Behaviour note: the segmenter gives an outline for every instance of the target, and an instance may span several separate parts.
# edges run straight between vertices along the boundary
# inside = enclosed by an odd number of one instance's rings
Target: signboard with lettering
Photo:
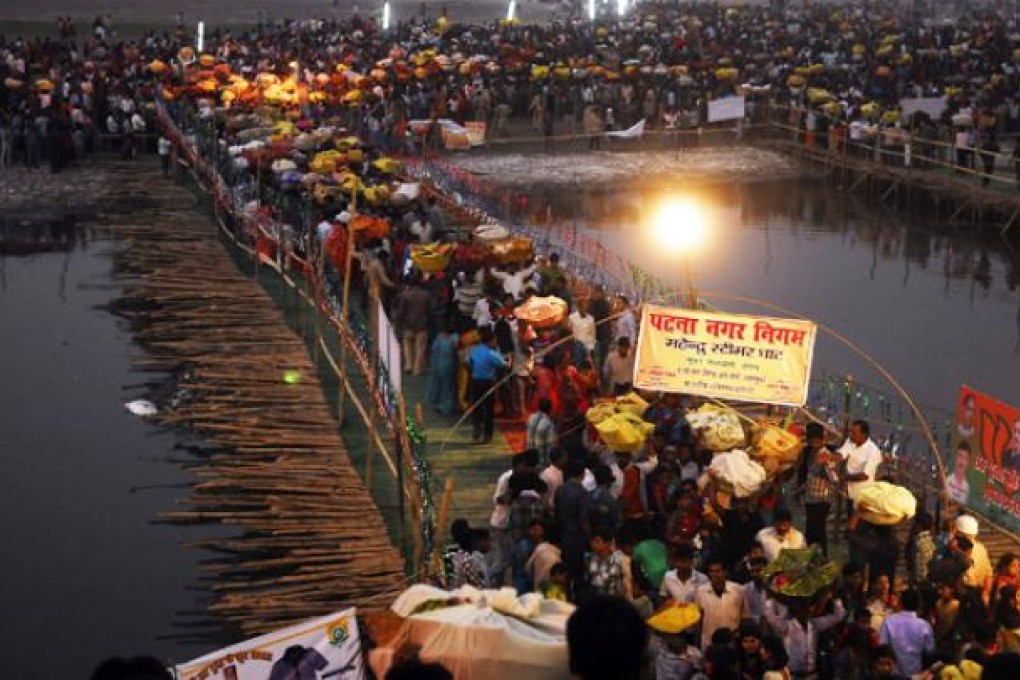
[[[1020,531],[1020,410],[966,386],[962,386],[958,397],[956,421],[952,438],[952,445],[944,460],[947,490],[951,500],[991,519],[1014,531]]]
[[[175,676],[181,680],[269,680],[273,678],[331,678],[337,680],[361,680],[365,677],[355,609],[351,608],[243,642],[209,654],[175,668]]]
[[[745,97],[736,95],[733,95],[708,101],[708,123],[720,122],[730,120],[742,120],[745,116]]]
[[[900,100],[900,104],[903,118],[908,120],[911,115],[916,112],[922,112],[926,114],[933,120],[938,120],[949,104],[947,98],[943,97],[915,98],[904,98]]]
[[[806,402],[817,329],[811,321],[716,313],[650,305],[644,306],[637,347],[634,386],[643,389],[682,393],[731,400],[801,406]]]

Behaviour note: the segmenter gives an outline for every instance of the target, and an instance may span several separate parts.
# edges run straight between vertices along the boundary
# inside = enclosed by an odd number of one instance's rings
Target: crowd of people
[[[546,25],[523,25],[513,22],[466,25],[451,16],[399,18],[395,26],[383,32],[371,16],[345,20],[264,21],[239,33],[213,28],[207,39],[207,52],[250,77],[261,70],[290,72],[296,64],[298,79],[310,81],[342,64],[359,73],[394,69],[357,100],[303,102],[303,112],[312,117],[340,116],[348,126],[383,144],[403,147],[409,120],[486,121],[493,136],[533,132],[548,135],[571,132],[597,137],[606,129],[624,129],[643,119],[648,126],[696,129],[706,126],[708,101],[734,93],[748,96],[748,118],[759,119],[771,103],[789,108],[791,120],[824,144],[830,130],[840,129],[839,139],[854,141],[883,136],[896,144],[898,131],[908,130],[933,143],[940,140],[960,153],[954,160],[974,168],[980,150],[1000,149],[1001,136],[1019,131],[1016,17],[974,6],[953,20],[937,21],[916,2],[906,14],[898,4],[867,3],[859,7],[833,8],[823,4],[786,9],[780,4],[733,7],[713,4],[651,4],[634,6],[625,17],[591,21],[576,16]],[[105,137],[117,140],[130,156],[138,135],[152,131],[151,104],[162,89],[182,84],[180,68],[150,68],[155,63],[178,66],[182,48],[191,48],[194,38],[182,24],[174,31],[153,31],[132,40],[117,35],[110,16],[96,18],[90,33],[78,32],[69,18],[60,18],[57,38],[4,38],[0,48],[2,130],[0,159],[34,165],[55,155],[57,166]],[[946,107],[935,116],[902,114],[902,98],[946,97]]]
[[[784,548],[830,547],[828,528],[854,485],[880,476],[882,459],[865,422],[855,422],[844,445],[832,451],[823,432],[808,427],[800,466],[786,488],[725,505],[705,489],[709,455],[685,420],[692,400],[657,394],[643,417],[656,428],[642,451],[616,453],[595,437],[584,416],[599,397],[630,394],[638,316],[636,300],[577,281],[555,255],[500,260],[465,242],[445,268],[424,270],[413,259],[413,247],[465,240],[459,228],[431,195],[399,202],[352,201],[343,191],[307,199],[305,185],[248,167],[247,181],[275,200],[259,207],[287,224],[299,249],[314,232],[333,286],[344,279],[346,232],[358,216],[376,216],[390,225],[384,235],[358,239],[354,279],[368,306],[377,295],[401,336],[404,370],[429,377],[430,406],[446,416],[471,411],[473,441],[483,444],[495,437],[495,412],[524,418],[527,444],[497,482],[489,527],[454,522],[446,562],[446,586],[513,586],[580,604],[569,632],[575,673],[583,678],[628,677],[598,635],[624,635],[660,678],[897,677],[935,668],[967,676],[968,662],[985,666],[988,678],[1005,651],[1020,649],[1019,559],[1003,554],[993,570],[974,518],[963,514],[937,526],[932,515],[920,511],[903,546],[897,532],[854,515],[848,521],[849,561],[826,596],[798,608],[772,599],[761,572]],[[645,120],[648,126],[697,129],[706,125],[709,100],[745,93],[752,121],[777,104],[818,140],[850,139],[901,129],[956,146],[958,165],[972,167],[975,147],[992,151],[1002,136],[1020,131],[1015,17],[973,9],[945,24],[871,2],[860,8],[643,4],[622,20],[573,20],[541,26],[506,23],[463,25],[452,16],[401,22],[384,32],[372,18],[267,22],[238,33],[214,28],[207,38],[210,73],[219,65],[247,82],[266,72],[313,84],[340,71],[368,74],[356,97],[297,97],[276,112],[356,135],[367,153],[345,160],[367,186],[393,174],[373,163],[385,154],[441,145],[438,120],[487,122],[490,134],[578,132],[592,137]],[[154,130],[157,100],[194,108],[213,124],[215,157],[240,160],[244,133],[229,124],[232,100],[213,101],[185,75],[196,59],[188,31],[150,32],[133,41],[117,36],[106,18],[82,37],[63,19],[60,38],[4,38],[0,46],[0,166],[50,164],[54,171],[109,138],[130,158],[141,134]],[[701,610],[701,624],[682,634],[648,633],[645,621],[668,602],[692,603]],[[550,296],[568,305],[558,325],[535,327],[514,312],[531,300]],[[902,116],[903,97],[946,96],[946,108],[937,116]],[[409,123],[431,121],[419,136]],[[624,631],[629,616],[641,626]]]
[[[826,446],[824,432],[811,428],[801,458],[808,463],[790,472],[784,493],[765,493],[752,501],[736,498],[723,506],[712,492],[698,440],[683,424],[683,406],[673,395],[665,395],[646,414],[657,426],[646,450],[634,456],[588,446],[576,449],[554,443],[547,456],[532,448],[518,454],[496,483],[489,527],[472,527],[461,519],[451,525],[452,543],[444,555],[446,587],[513,588],[579,604],[578,617],[589,608],[616,608],[618,621],[634,620],[643,640],[633,668],[655,678],[832,678],[971,677],[977,667],[1000,664],[997,655],[1020,652],[1020,556],[1001,554],[993,567],[973,515],[949,515],[937,528],[930,512],[919,510],[906,537],[893,527],[871,523],[858,513],[836,517],[835,498],[850,498],[850,487],[883,476],[881,457],[863,421],[856,422],[842,447]],[[763,572],[784,550],[816,545],[827,551],[826,526],[848,526],[839,536],[850,552],[838,578],[810,600],[793,601],[779,597]],[[576,660],[583,678],[640,677],[620,669],[628,644],[621,638],[601,654],[584,626],[604,627],[599,634],[619,634],[623,623],[577,623],[576,644],[592,657]],[[656,630],[654,615],[677,603],[697,606],[701,622],[683,631]],[[792,522],[795,515],[805,518],[810,539]]]

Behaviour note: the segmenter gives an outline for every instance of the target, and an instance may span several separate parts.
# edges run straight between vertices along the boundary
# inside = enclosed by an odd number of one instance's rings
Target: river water
[[[654,189],[641,189],[639,180],[619,178],[611,184],[586,184],[587,169],[560,168],[560,186],[552,176],[544,177],[541,189],[527,183],[527,176],[503,177],[498,167],[485,166],[487,177],[519,183],[514,191],[528,191],[530,207],[542,215],[548,208],[558,220],[575,224],[678,290],[683,287],[682,257],[652,240],[647,226],[656,205],[674,198],[699,204],[707,225],[707,239],[689,257],[698,294],[714,306],[728,311],[783,316],[787,312],[811,318],[851,340],[855,349],[821,331],[815,357],[815,375],[851,375],[872,389],[871,398],[883,392],[896,398],[896,390],[861,354],[882,365],[925,411],[940,440],[944,437],[960,385],[967,384],[1011,404],[1020,404],[1020,264],[1015,246],[992,229],[947,226],[873,207],[808,177],[743,184],[695,183],[685,176],[672,187],[660,177]],[[878,403],[872,401],[868,415],[877,416]],[[856,404],[860,415],[869,407]]]
[[[186,441],[180,433],[164,432],[127,412],[123,404],[144,394],[141,384],[157,377],[132,370],[130,358],[139,354],[129,331],[102,306],[119,295],[112,273],[112,241],[90,237],[88,231],[60,220],[42,223],[0,223],[0,271],[0,362],[3,378],[0,390],[0,505],[6,547],[0,565],[0,627],[3,631],[0,677],[20,680],[86,677],[100,660],[112,655],[153,654],[172,661],[185,661],[209,647],[186,644],[175,625],[187,620],[186,612],[205,609],[205,596],[198,590],[200,553],[179,549],[178,541],[202,538],[194,532],[150,523],[160,511],[172,509],[189,478],[176,461],[188,456],[176,447]],[[51,252],[26,253],[43,247]]]

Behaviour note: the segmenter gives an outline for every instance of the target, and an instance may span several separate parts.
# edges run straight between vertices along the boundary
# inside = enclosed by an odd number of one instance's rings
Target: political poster
[[[175,668],[175,677],[181,680],[271,680],[277,678],[307,678],[317,680],[364,680],[364,668],[355,609],[351,608],[278,631],[211,653]]]
[[[732,120],[742,120],[745,116],[745,97],[734,95],[708,101],[708,122],[711,123]]]
[[[697,395],[721,399],[795,406],[802,406],[806,403],[817,328],[811,321],[716,313],[647,304],[643,309],[636,353],[634,384],[636,388]]]
[[[1020,410],[967,386],[962,386],[958,397],[956,418],[950,450],[946,452],[944,462],[947,490],[950,499],[1015,531],[1020,531]]]

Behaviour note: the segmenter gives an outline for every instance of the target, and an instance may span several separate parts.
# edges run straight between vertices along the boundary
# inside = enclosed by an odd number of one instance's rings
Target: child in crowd
[[[570,585],[569,574],[566,566],[562,563],[556,563],[550,568],[548,579],[544,581],[540,584],[539,591],[544,598],[567,602]]]

